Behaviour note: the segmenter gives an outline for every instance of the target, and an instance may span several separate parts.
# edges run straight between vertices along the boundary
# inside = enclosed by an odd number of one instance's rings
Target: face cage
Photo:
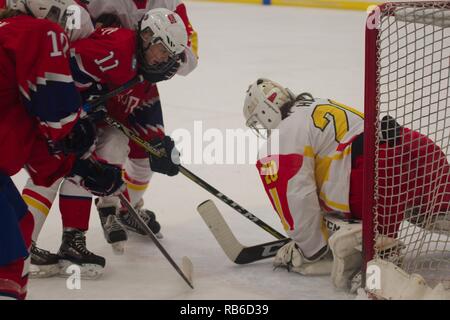
[[[179,63],[180,59],[180,54],[175,54],[171,53],[169,57],[167,62],[163,62],[155,65],[148,64],[145,58],[145,53],[151,46],[156,44],[161,43],[166,50],[170,53],[171,52],[165,44],[160,37],[152,38],[150,41],[148,46],[146,47],[143,46],[143,40],[138,32],[138,54],[137,54],[139,65],[139,69],[143,72],[149,74],[158,74],[162,73],[163,74],[173,67],[175,64]]]
[[[271,131],[270,129],[266,129],[261,123],[257,115],[253,114],[248,120],[247,119],[246,126],[250,128],[254,134],[261,138],[266,140],[270,137]]]

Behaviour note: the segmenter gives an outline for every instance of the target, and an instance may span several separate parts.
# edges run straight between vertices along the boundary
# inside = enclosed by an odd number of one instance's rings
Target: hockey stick
[[[177,264],[171,257],[159,241],[151,230],[142,219],[136,211],[123,194],[120,194],[119,197],[123,205],[127,208],[129,213],[133,216],[134,219],[138,224],[146,233],[152,240],[158,248],[177,272],[190,287],[194,290],[192,279],[193,269],[193,265],[189,258],[185,256],[182,259],[182,269]]]
[[[245,246],[238,241],[234,235],[218,209],[212,200],[208,200],[198,205],[197,210],[211,231],[221,247],[231,261],[237,264],[246,264],[268,258],[275,256],[279,248],[291,241],[290,237],[271,242],[264,243],[249,247]]]
[[[253,222],[278,239],[285,239],[285,236],[277,231],[260,219],[249,212],[241,206],[213,187],[205,181],[181,165],[178,166],[181,173],[192,181],[206,190],[237,211],[242,215]],[[105,122],[123,132],[128,137],[153,155],[161,157],[166,155],[162,154],[149,143],[141,138],[123,124],[107,115],[104,119]]]
[[[279,248],[291,241],[290,237],[275,241],[263,243],[248,247],[240,243],[236,238],[220,212],[212,200],[206,200],[197,207],[199,213],[213,234],[219,244],[230,260],[237,264],[246,264],[275,256]],[[353,219],[346,219],[338,214],[329,213],[324,216],[325,227],[331,232],[335,232],[341,228],[348,225],[361,223],[361,221]]]
[[[94,108],[104,103],[109,99],[130,88],[143,81],[144,79],[142,75],[138,75],[132,79],[124,84],[109,92],[105,94],[90,102],[89,101],[84,103],[82,107],[85,112],[89,112],[93,110]]]

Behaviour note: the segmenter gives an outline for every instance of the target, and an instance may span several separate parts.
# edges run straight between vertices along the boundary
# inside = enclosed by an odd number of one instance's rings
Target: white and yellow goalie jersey
[[[310,256],[326,245],[327,237],[322,226],[322,212],[333,211],[350,212],[349,201],[351,162],[351,143],[357,136],[363,132],[364,122],[364,117],[361,112],[331,100],[320,99],[298,101],[292,108],[290,115],[281,122],[277,129],[273,131],[266,145],[260,150],[257,165],[264,187],[288,234],[295,241],[306,256]],[[267,146],[272,147],[269,151]]]

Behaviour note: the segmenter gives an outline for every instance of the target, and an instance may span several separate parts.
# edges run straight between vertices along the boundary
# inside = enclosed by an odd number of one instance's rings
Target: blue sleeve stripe
[[[77,82],[82,84],[86,84],[96,82],[96,80],[81,70],[74,56],[73,55],[70,59],[70,65],[72,76],[75,82]]]
[[[67,83],[52,81],[47,81],[46,85],[42,85],[38,84],[36,87],[36,91],[30,89],[30,100],[24,99],[25,104],[31,114],[38,117],[41,121],[58,122],[73,113],[77,113],[81,105],[81,101],[80,96],[73,83]]]

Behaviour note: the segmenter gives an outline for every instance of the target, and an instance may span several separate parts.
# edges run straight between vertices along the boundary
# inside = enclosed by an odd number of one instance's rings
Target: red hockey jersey
[[[81,91],[90,89],[97,84],[101,84],[111,90],[127,82],[137,75],[137,63],[135,55],[136,47],[136,35],[134,31],[120,28],[102,28],[96,30],[90,37],[74,42],[71,49],[71,68],[76,83]],[[145,81],[109,100],[107,107],[109,114],[124,124],[131,126],[138,126],[137,130],[143,138],[150,139],[156,135],[162,135],[162,117],[160,109],[158,92],[155,85]],[[146,112],[145,108],[156,108],[160,111],[155,114],[154,110]],[[129,122],[130,115],[136,121]],[[134,113],[139,112],[139,120]]]
[[[59,156],[53,156],[49,154],[47,140],[56,141],[64,137],[72,128],[80,115],[80,98],[75,86],[70,72],[68,56],[68,40],[62,29],[57,25],[47,20],[34,18],[25,15],[0,20],[0,110],[2,115],[0,119],[0,171],[10,175],[17,173],[26,164],[36,184],[49,184],[66,173],[71,168],[71,163]]]
[[[137,73],[137,63],[135,55],[136,45],[136,37],[135,32],[130,30],[117,28],[102,28],[97,30],[87,38],[76,41],[71,44],[71,65],[73,76],[78,87],[82,90],[91,86],[95,83],[105,84],[109,86],[109,89],[119,86],[132,79]]]
[[[185,25],[188,38],[188,47],[185,51],[185,58],[177,72],[178,75],[186,76],[196,68],[198,63],[198,37],[189,20],[186,7],[180,0],[135,0],[131,1],[115,0],[89,0],[88,10],[94,20],[98,19],[102,14],[111,14],[117,17],[120,21],[119,25],[114,24],[114,26],[119,26],[134,30],[146,12],[152,9],[161,8],[166,8],[177,13],[181,18]]]

